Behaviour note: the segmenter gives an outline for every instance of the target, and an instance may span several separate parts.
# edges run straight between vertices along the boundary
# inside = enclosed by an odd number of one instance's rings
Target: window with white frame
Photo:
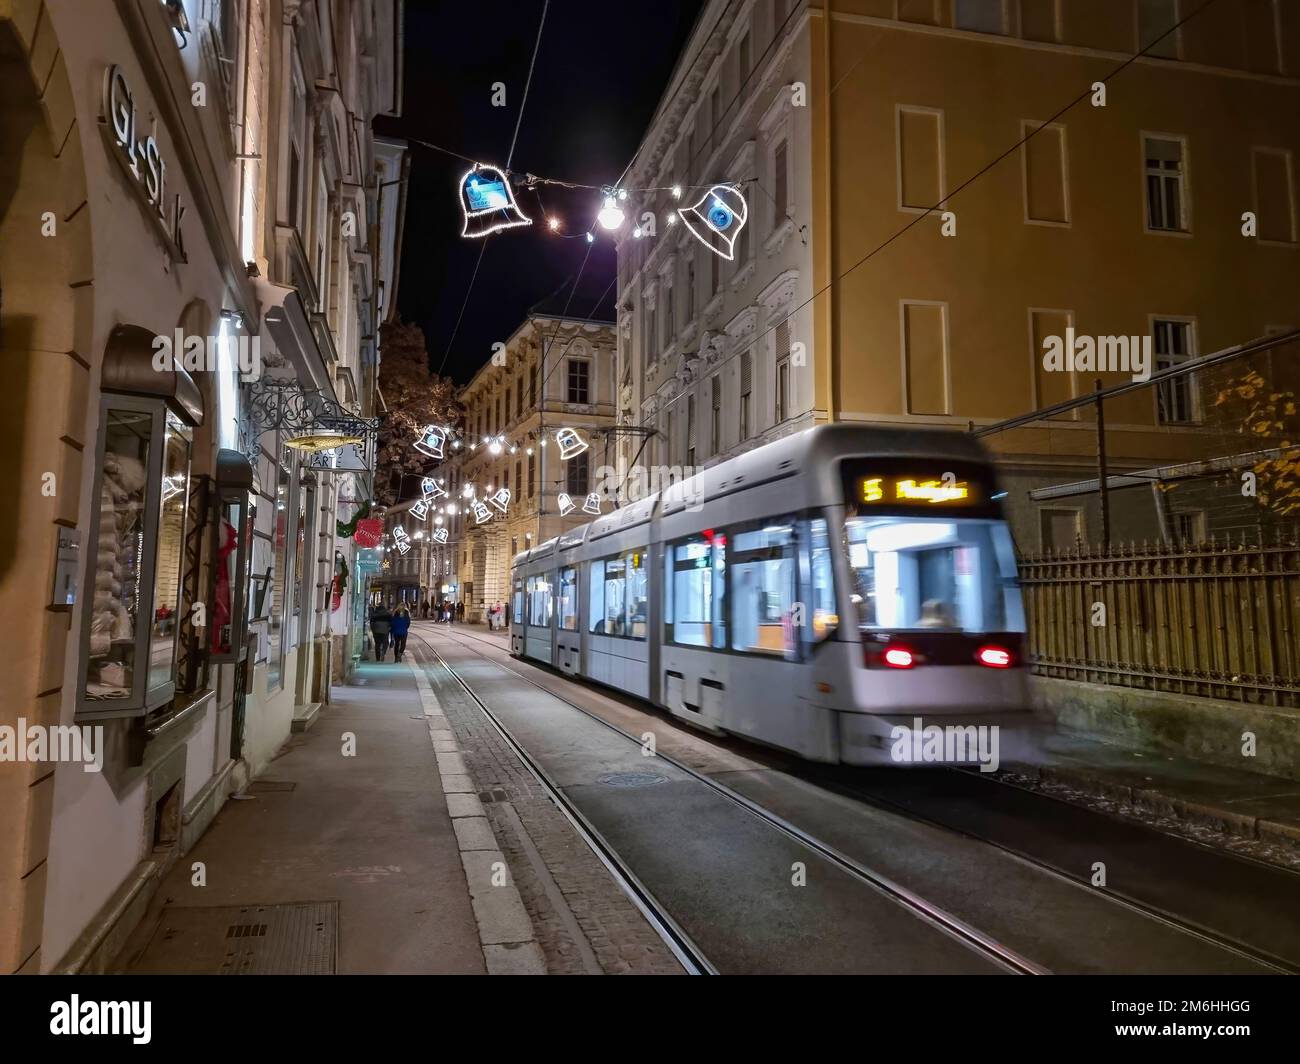
[[[291,103],[288,154],[288,177],[287,200],[288,218],[291,225],[298,229],[301,238],[303,228],[304,172],[305,148],[304,144],[307,126],[305,89],[300,65],[296,53],[292,57],[290,76]]]
[[[1157,417],[1161,424],[1184,424],[1197,421],[1197,408],[1195,391],[1196,381],[1194,373],[1184,373],[1159,382],[1157,386]],[[1191,323],[1184,321],[1157,319],[1153,324],[1155,362],[1157,372],[1175,367],[1193,357]]]
[[[1184,142],[1181,138],[1146,136],[1144,142],[1147,218],[1148,229],[1159,231],[1185,232],[1189,230],[1186,205],[1186,182]]]
[[[329,244],[327,238],[329,213],[327,188],[324,173],[319,170],[317,174],[315,231],[316,259],[316,280],[318,296],[318,310],[325,311],[327,304],[328,274],[328,250]]]
[[[569,358],[567,367],[566,398],[567,403],[585,405],[591,403],[590,392],[590,374],[591,364],[590,360],[583,358]]]

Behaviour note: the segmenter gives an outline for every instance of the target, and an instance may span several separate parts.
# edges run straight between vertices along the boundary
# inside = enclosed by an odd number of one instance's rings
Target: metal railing
[[[1105,551],[1083,548],[1021,557],[1020,568],[1033,666],[1038,675],[1274,706],[1300,707],[1300,536],[1277,533],[1273,542],[1134,545]]]

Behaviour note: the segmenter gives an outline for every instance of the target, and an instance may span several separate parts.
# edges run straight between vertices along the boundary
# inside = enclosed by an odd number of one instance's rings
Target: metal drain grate
[[[290,975],[335,974],[337,957],[338,901],[219,907],[170,907],[164,912],[158,928],[145,949],[131,967],[134,972],[157,974]]]
[[[500,788],[493,788],[493,789],[478,792],[478,797],[482,803],[506,802],[509,801],[509,796],[505,790]]]
[[[612,773],[598,777],[597,782],[611,787],[624,788],[646,787],[668,782],[668,777],[656,773],[646,772],[627,772],[625,773]]]

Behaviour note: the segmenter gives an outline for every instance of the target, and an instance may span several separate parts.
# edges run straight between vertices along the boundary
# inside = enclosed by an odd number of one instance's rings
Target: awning
[[[302,389],[323,391],[331,399],[335,398],[333,383],[327,370],[325,358],[318,345],[308,313],[296,288],[275,284],[260,278],[254,280],[259,301],[263,309],[263,321],[279,352],[289,358]]]
[[[175,414],[193,426],[201,425],[204,417],[204,405],[200,389],[188,372],[174,359],[159,369],[154,363],[161,350],[155,345],[158,334],[139,325],[119,324],[113,328],[106,343],[100,390],[114,393],[155,396],[164,399]]]

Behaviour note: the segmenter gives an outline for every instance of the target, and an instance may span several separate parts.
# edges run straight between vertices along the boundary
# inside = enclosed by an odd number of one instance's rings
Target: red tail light
[[[976,657],[980,664],[992,668],[1009,668],[1012,663],[1012,655],[1010,651],[1002,647],[991,645],[987,645],[977,651]]]
[[[885,664],[891,667],[901,669],[911,669],[914,664],[914,657],[911,651],[900,647],[893,647],[885,650],[883,657]]]

